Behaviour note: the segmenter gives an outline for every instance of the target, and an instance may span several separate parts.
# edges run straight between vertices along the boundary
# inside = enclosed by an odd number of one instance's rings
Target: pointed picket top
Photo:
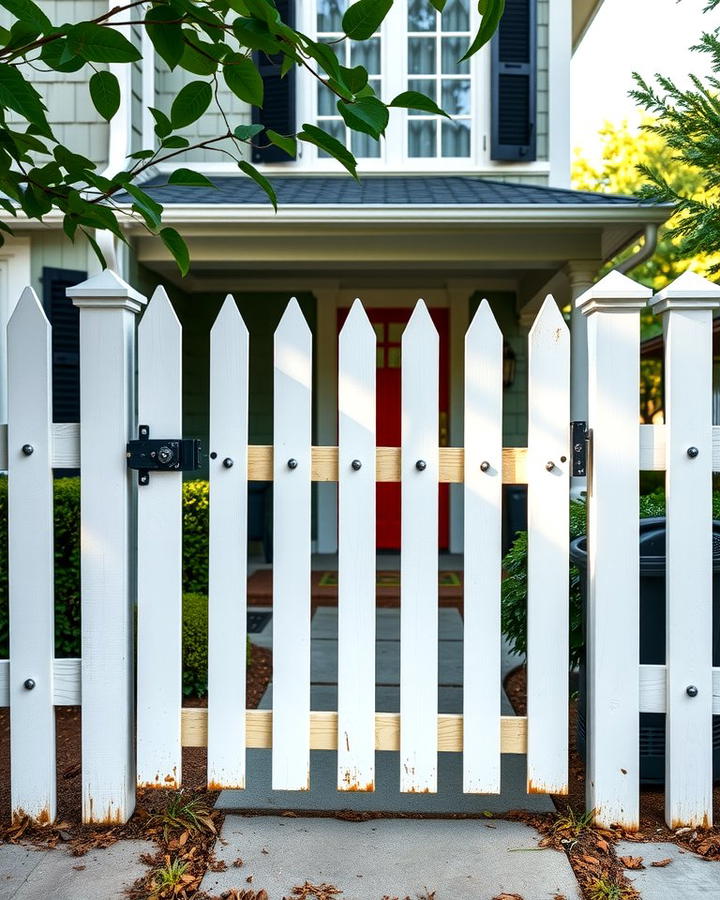
[[[363,303],[358,297],[353,302],[340,332],[341,339],[345,332],[351,332],[360,337],[370,336],[375,337],[375,332],[365,310]]]
[[[181,329],[181,325],[166,291],[163,286],[158,286],[154,292],[139,325],[139,332],[145,331],[150,327],[165,329],[169,328],[179,330]]]
[[[120,306],[136,312],[147,303],[147,298],[129,285],[116,273],[109,269],[105,269],[81,283],[66,289],[66,296],[73,300],[75,305],[84,307],[99,306]]]
[[[544,300],[529,332],[529,339],[531,343],[541,340],[549,332],[554,332],[554,340],[557,344],[563,339],[563,335],[569,338],[569,331],[564,318],[552,294],[548,294]]]
[[[690,309],[714,309],[720,307],[720,285],[711,281],[688,269],[672,282],[652,297],[650,304],[656,314],[675,308]]]
[[[211,328],[211,334],[217,329],[219,331],[225,328],[239,329],[241,334],[247,335],[248,331],[247,327],[232,294],[227,294]]]
[[[437,330],[433,322],[427,306],[424,300],[421,297],[416,304],[405,328],[402,337],[402,346],[407,339],[423,336],[434,336],[435,340],[439,341]]]
[[[34,289],[28,285],[23,291],[10,318],[8,325],[8,335],[12,334],[16,329],[38,327],[41,322],[48,330],[50,326],[49,321]]]
[[[466,333],[466,343],[477,336],[493,334],[501,335],[501,332],[491,307],[487,299],[482,299],[471,321]]]
[[[652,289],[645,286],[616,270],[612,270],[582,294],[575,302],[576,307],[587,315],[600,309],[620,309],[635,310],[644,308],[648,299],[652,296]]]
[[[291,297],[285,309],[274,334],[278,335],[282,333],[291,333],[299,331],[305,331],[310,332],[309,326],[296,297]]]

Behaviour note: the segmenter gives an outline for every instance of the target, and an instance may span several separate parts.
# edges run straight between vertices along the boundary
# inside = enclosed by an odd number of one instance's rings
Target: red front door
[[[412,308],[372,308],[366,310],[377,336],[377,413],[377,446],[401,446],[401,337],[411,313]],[[400,548],[401,492],[400,483],[378,483],[377,488],[377,549],[396,549]],[[448,427],[448,311],[444,308],[432,308],[430,313],[439,334],[440,344],[439,412],[440,418],[439,445],[447,445]],[[438,542],[441,549],[447,548],[449,540],[448,513],[448,484],[441,484],[439,488],[439,525]],[[338,330],[343,326],[348,310],[341,308],[338,312]]]

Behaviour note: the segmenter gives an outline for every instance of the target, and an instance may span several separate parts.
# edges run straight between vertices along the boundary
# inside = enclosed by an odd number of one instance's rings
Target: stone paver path
[[[642,857],[646,869],[626,871],[626,875],[640,893],[642,900],[710,900],[710,898],[720,898],[720,862],[707,860],[688,851],[684,851],[671,843],[648,843],[620,842],[616,849],[618,857],[625,856]],[[670,863],[663,867],[653,867],[651,863],[665,860],[671,859]]]
[[[215,854],[229,866],[224,872],[208,872],[200,887],[212,894],[247,886],[246,878],[252,874],[252,887],[267,890],[270,900],[284,900],[295,885],[329,883],[344,891],[337,900],[380,900],[384,897],[399,898],[424,896],[423,891],[436,891],[436,900],[490,900],[503,892],[519,894],[525,900],[548,900],[559,895],[571,900],[580,900],[580,892],[565,854],[549,849],[538,849],[539,834],[522,823],[497,821],[485,823],[477,820],[376,820],[359,824],[327,819],[287,819],[272,817],[227,816]],[[239,856],[244,861],[241,869],[232,865]]]

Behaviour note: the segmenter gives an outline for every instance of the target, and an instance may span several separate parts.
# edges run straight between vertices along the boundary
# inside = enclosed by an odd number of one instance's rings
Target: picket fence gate
[[[232,297],[226,298],[210,334],[210,447],[209,708],[181,708],[181,472],[150,472],[147,478],[128,468],[126,446],[144,424],[151,438],[174,439],[182,435],[181,328],[163,288],[158,288],[136,327],[145,298],[107,271],[67,291],[80,310],[81,424],[52,424],[50,325],[32,288],[22,294],[8,326],[8,426],[0,441],[0,467],[8,469],[10,660],[0,661],[0,705],[10,705],[12,811],[47,819],[55,816],[55,705],[82,703],[82,801],[86,822],[123,822],[133,811],[136,786],[179,787],[182,746],[208,746],[208,786],[245,788],[245,747],[271,748],[273,789],[308,790],[310,749],[336,749],[338,791],[373,790],[376,750],[399,750],[401,791],[436,792],[438,752],[462,752],[464,792],[499,793],[501,753],[527,754],[527,791],[566,793],[568,774],[568,543],[570,349],[568,329],[552,297],[547,298],[529,335],[528,448],[502,448],[502,337],[487,301],[480,304],[465,339],[464,447],[438,448],[438,336],[424,303],[419,300],[402,338],[402,447],[375,446],[375,334],[358,299],[339,336],[338,447],[312,447],[312,335],[296,301],[290,300],[274,337],[274,446],[248,446],[249,335]],[[720,466],[720,436],[711,423],[712,310],[720,304],[720,288],[688,272],[651,300],[664,319],[666,339],[666,425],[638,425],[640,312],[652,292],[613,271],[577,301],[588,318],[590,463],[589,479],[588,720],[587,802],[599,823],[637,827],[639,818],[639,711],[667,712],[666,818],[671,825],[710,825],[712,814],[712,713],[720,714],[720,671],[712,668],[711,476]],[[339,482],[339,627],[338,710],[326,713],[310,709],[310,632],[311,482]],[[528,483],[528,715],[500,716],[501,484]],[[245,710],[246,568],[247,481],[274,481],[273,710]],[[438,715],[437,483],[464,484],[464,706],[462,715]],[[375,713],[375,480],[402,482],[400,713]],[[638,494],[640,469],[668,471],[667,666],[639,666]],[[53,659],[53,467],[81,470],[82,659]]]

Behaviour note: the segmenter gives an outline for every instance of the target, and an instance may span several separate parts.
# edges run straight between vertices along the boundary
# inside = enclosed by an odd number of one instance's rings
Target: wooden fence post
[[[588,363],[589,367],[588,424],[592,431],[592,460],[588,483],[588,581],[586,646],[588,731],[587,752],[587,804],[600,825],[619,824],[631,830],[639,827],[639,424],[639,312],[653,292],[614,270],[577,299],[577,305],[588,318]]]
[[[133,812],[135,802],[134,679],[134,609],[135,589],[132,576],[133,544],[133,513],[136,473],[129,473],[126,464],[126,442],[135,435],[135,317],[147,300],[111,271],[106,270],[66,292],[80,310],[81,451],[81,580],[82,602],[82,802],[84,822],[124,823]]]
[[[8,561],[10,632],[10,689],[11,807],[13,816],[26,814],[45,823],[55,819],[56,801],[55,724],[53,673],[54,651],[54,588],[52,454],[51,437],[52,405],[50,352],[51,328],[33,289],[25,288],[8,325]]]
[[[668,826],[711,827],[713,801],[712,710],[712,577],[713,559],[712,536],[712,311],[720,305],[720,287],[688,270],[651,300],[655,312],[662,314],[665,334],[666,507],[666,742],[665,815]]]

